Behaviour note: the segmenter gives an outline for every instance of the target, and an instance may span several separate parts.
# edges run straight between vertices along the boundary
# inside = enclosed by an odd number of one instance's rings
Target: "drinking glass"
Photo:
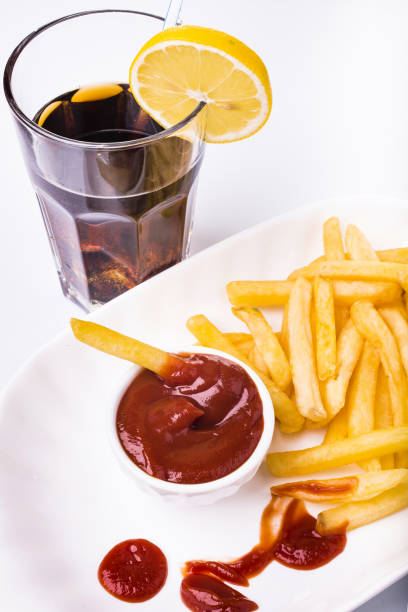
[[[162,28],[163,17],[127,10],[101,10],[80,13],[63,17],[42,27],[25,38],[12,53],[5,68],[4,88],[15,122],[25,162],[39,203],[64,295],[87,310],[104,303],[155,274],[180,261],[188,255],[199,168],[204,154],[205,106],[202,102],[180,123],[164,130],[136,105],[137,111],[130,130],[120,125],[120,117],[129,104],[128,75],[131,62],[142,44]],[[71,94],[83,86],[97,83],[111,83],[92,90],[92,96],[75,102]],[[58,133],[45,127],[50,111],[55,121],[63,112],[65,132]],[[102,112],[97,112],[98,92],[104,90],[108,91]],[[78,135],[78,120],[84,122],[82,133]]]

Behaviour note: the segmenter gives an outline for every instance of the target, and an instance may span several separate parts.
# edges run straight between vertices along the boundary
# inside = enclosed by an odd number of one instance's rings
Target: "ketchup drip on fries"
[[[216,609],[221,612],[245,612],[258,609],[258,605],[224,583],[223,581],[242,586],[248,586],[249,579],[259,574],[270,563],[274,560],[292,569],[309,570],[317,568],[327,563],[343,551],[346,543],[345,527],[341,532],[322,536],[315,529],[316,519],[308,513],[302,501],[285,497],[278,497],[273,495],[272,499],[263,511],[260,529],[260,541],[252,550],[233,562],[201,561],[188,561],[185,566],[185,576],[181,585],[181,597],[185,605],[194,612],[206,612],[211,609]]]

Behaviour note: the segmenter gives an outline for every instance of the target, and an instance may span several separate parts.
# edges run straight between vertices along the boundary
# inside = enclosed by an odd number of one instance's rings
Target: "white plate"
[[[1,528],[0,565],[2,609],[12,612],[105,612],[125,609],[127,605],[106,594],[95,577],[100,560],[113,545],[128,538],[148,538],[160,546],[168,558],[169,580],[158,596],[137,608],[157,612],[185,610],[179,597],[181,563],[192,558],[227,559],[241,555],[256,543],[261,512],[268,499],[272,479],[264,467],[237,495],[207,507],[190,509],[173,506],[143,495],[119,468],[109,446],[105,428],[105,396],[129,365],[74,342],[68,329],[38,352],[9,384],[2,397],[0,419],[0,454]],[[289,271],[321,254],[321,224],[329,215],[339,215],[343,223],[353,222],[360,226],[377,249],[407,245],[408,202],[376,198],[327,201],[291,212],[239,234],[195,256],[135,288],[94,313],[91,318],[140,339],[166,347],[192,343],[184,324],[189,315],[202,312],[224,330],[243,330],[232,314],[224,292],[227,280],[285,278]],[[344,553],[320,569],[309,572],[290,570],[274,562],[242,592],[257,602],[263,612],[310,610],[314,612],[342,612],[351,610],[408,572],[408,550],[406,536],[408,509],[351,533]],[[275,441],[275,447],[313,444],[320,434],[315,432]],[[280,315],[271,309],[268,315],[277,326]]]

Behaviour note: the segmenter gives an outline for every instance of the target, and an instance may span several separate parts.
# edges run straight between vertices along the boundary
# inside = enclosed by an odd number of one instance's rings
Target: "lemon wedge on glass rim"
[[[256,53],[239,40],[225,33],[205,27],[184,25],[166,29],[151,38],[141,49],[131,65],[129,81],[132,92],[140,106],[165,129],[185,119],[197,106],[200,101],[205,101],[207,106],[206,142],[231,142],[245,138],[257,132],[267,121],[272,107],[272,94],[267,71],[263,62]]]

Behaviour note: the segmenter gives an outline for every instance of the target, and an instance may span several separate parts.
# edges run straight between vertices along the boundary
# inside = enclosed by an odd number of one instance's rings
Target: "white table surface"
[[[302,204],[333,196],[364,194],[379,194],[408,198],[408,3],[403,0],[287,0],[185,0],[184,22],[205,25],[229,32],[253,47],[263,58],[269,71],[274,97],[273,111],[267,126],[253,138],[230,145],[209,145],[201,173],[192,246],[193,253],[260,221]],[[0,97],[0,123],[2,127],[0,175],[1,179],[0,263],[1,293],[0,320],[0,386],[4,385],[27,358],[65,326],[70,316],[80,314],[80,310],[62,296],[39,210],[24,167],[6,102]],[[0,57],[3,67],[10,52],[25,35],[42,24],[62,15],[88,9],[107,8],[134,8],[160,14],[165,12],[166,0],[138,0],[106,3],[77,0],[41,1],[15,0],[2,7]],[[406,612],[408,597],[408,578],[404,578],[359,608],[359,612]]]

